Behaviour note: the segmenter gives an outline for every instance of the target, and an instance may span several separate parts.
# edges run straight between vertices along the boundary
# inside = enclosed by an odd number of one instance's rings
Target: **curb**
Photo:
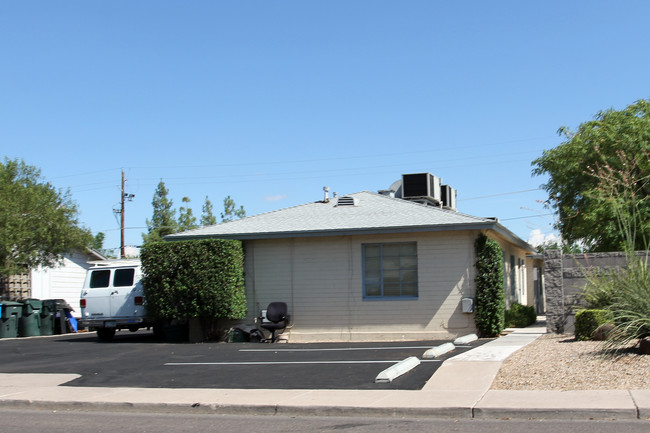
[[[299,416],[329,416],[346,417],[359,416],[391,418],[412,417],[439,419],[484,419],[591,420],[623,420],[650,419],[642,415],[650,414],[647,409],[641,409],[633,402],[629,408],[607,408],[603,407],[583,408],[570,407],[560,408],[517,408],[504,406],[481,407],[481,400],[471,407],[417,407],[361,406],[316,405],[305,406],[286,404],[264,404],[252,405],[240,404],[200,403],[186,404],[182,403],[110,402],[61,401],[7,399],[0,401],[0,409],[87,411],[141,413],[167,413],[216,415]]]
[[[637,410],[631,409],[627,410],[605,409],[535,409],[519,409],[515,410],[506,408],[502,408],[484,409],[478,408],[473,410],[473,419],[524,419],[547,420],[634,420],[639,419]]]
[[[349,417],[355,416],[368,417],[396,418],[410,416],[443,419],[469,419],[473,417],[471,408],[457,407],[423,408],[365,407],[353,407],[322,405],[303,406],[283,405],[250,405],[198,404],[136,403],[96,402],[5,400],[0,403],[0,408],[33,410],[70,411],[117,412],[136,413],[165,413],[217,415],[296,416],[326,416]]]

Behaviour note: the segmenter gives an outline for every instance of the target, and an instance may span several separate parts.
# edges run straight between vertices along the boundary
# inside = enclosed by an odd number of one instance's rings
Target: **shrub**
[[[187,319],[191,318],[212,319],[239,319],[246,316],[246,303],[243,274],[243,249],[240,241],[228,240],[195,240],[178,242],[158,242],[148,243],[143,246],[141,253],[143,273],[143,283],[148,314],[159,319]]]
[[[619,348],[628,346],[643,338],[650,336],[650,269],[648,265],[648,257],[641,257],[634,255],[629,255],[627,267],[610,275],[609,282],[615,289],[613,293],[611,305],[606,309],[611,313],[615,326],[610,334],[606,343],[608,349],[613,352]]]
[[[586,277],[587,281],[581,293],[584,299],[586,304],[589,309],[607,309],[612,303],[613,296],[616,289],[612,284],[613,281],[611,277],[614,271],[603,269],[597,269],[586,273]]]
[[[515,302],[511,306],[505,313],[505,327],[512,327],[523,328],[535,323],[537,318],[536,309],[532,306],[525,306]]]
[[[610,353],[629,346],[650,335],[650,271],[648,261],[650,255],[648,233],[648,194],[647,190],[649,182],[648,171],[650,160],[650,153],[644,147],[627,154],[622,148],[616,152],[621,164],[597,163],[588,169],[598,182],[597,188],[585,196],[587,200],[593,200],[603,207],[608,216],[612,215],[616,220],[622,247],[627,254],[627,264],[626,268],[596,276],[594,286],[597,290],[596,302],[588,301],[593,303],[602,302],[611,314],[615,325],[608,335],[604,348]],[[644,257],[638,256],[634,251],[642,245],[646,251]],[[602,156],[599,146],[595,146],[594,150]]]
[[[588,305],[593,309],[600,309],[607,310],[610,315],[610,320],[615,326],[609,334],[604,349],[609,352],[615,352],[620,349],[631,345],[638,340],[650,335],[650,269],[648,265],[648,255],[641,256],[628,251],[625,268],[594,272],[587,276],[588,282],[583,292],[584,297]],[[587,339],[592,335],[585,334]],[[578,338],[578,332],[576,328],[576,338]]]
[[[494,337],[500,334],[504,326],[505,302],[504,285],[503,262],[502,250],[498,243],[481,233],[475,242],[475,247],[477,259],[476,264],[477,275],[475,279],[476,289],[475,321],[478,333],[483,337]]]
[[[612,321],[612,316],[609,311],[601,309],[585,309],[576,313],[575,318],[575,339],[582,341],[592,339],[595,331],[602,325]]]

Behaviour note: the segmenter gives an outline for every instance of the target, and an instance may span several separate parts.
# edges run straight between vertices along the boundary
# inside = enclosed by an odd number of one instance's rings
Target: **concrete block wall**
[[[574,318],[577,306],[583,305],[581,292],[587,281],[587,275],[598,269],[610,269],[624,267],[626,263],[626,254],[621,252],[593,253],[566,255],[559,250],[546,250],[544,254],[544,277],[546,301],[546,319],[548,332],[559,333],[574,333]],[[646,254],[644,251],[637,254]]]

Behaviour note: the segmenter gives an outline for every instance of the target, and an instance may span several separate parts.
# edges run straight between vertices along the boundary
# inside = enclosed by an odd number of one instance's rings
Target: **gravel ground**
[[[492,389],[511,390],[603,390],[626,389],[650,389],[650,355],[639,355],[632,353],[626,353],[613,357],[602,357],[601,342],[574,340],[573,335],[545,334],[533,342],[511,355],[504,363],[492,385]]]

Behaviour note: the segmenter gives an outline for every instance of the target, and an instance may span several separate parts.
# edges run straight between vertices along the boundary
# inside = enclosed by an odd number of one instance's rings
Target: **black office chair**
[[[288,309],[286,303],[282,302],[271,302],[268,306],[266,312],[266,317],[263,317],[260,324],[261,327],[271,332],[271,337],[270,342],[272,343],[277,340],[276,331],[287,329],[286,328],[289,322],[289,317],[287,313]]]

